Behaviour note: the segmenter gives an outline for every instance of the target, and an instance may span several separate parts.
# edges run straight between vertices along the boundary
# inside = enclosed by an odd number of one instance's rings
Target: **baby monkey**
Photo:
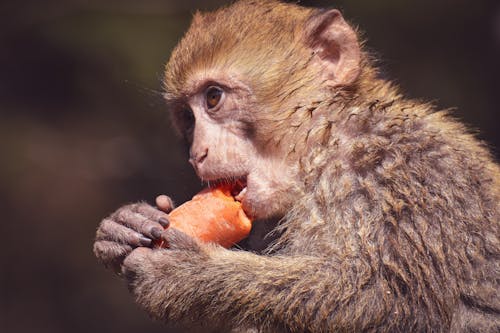
[[[164,196],[158,203],[163,211],[143,203],[124,206],[100,224],[93,250],[100,261],[123,275],[138,303],[155,318],[185,327],[202,326],[204,331],[317,332],[500,332],[500,169],[484,145],[444,111],[436,110],[434,106],[405,98],[393,83],[381,79],[368,54],[362,48],[356,30],[346,22],[339,11],[308,8],[269,0],[240,1],[211,13],[195,14],[191,26],[172,54],[165,71],[164,93],[176,127],[191,147],[189,160],[204,182],[242,182],[245,188],[237,195],[247,213],[256,219],[281,218],[276,231],[279,237],[261,254],[202,243],[173,228],[163,229],[173,204]],[[151,240],[166,239],[169,249],[153,249]]]

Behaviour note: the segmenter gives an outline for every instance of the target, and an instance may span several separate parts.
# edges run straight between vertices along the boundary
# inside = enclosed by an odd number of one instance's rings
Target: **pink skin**
[[[194,78],[188,85],[194,93],[181,103],[185,106],[179,110],[173,110],[177,117],[182,116],[181,112],[188,105],[195,119],[195,125],[192,131],[192,140],[189,160],[200,179],[208,183],[223,180],[231,181],[237,178],[246,178],[246,188],[237,198],[241,200],[245,211],[256,220],[284,215],[293,200],[293,191],[290,191],[296,178],[296,173],[291,165],[287,164],[283,156],[271,156],[258,151],[254,143],[244,130],[244,123],[253,121],[247,117],[252,115],[253,103],[250,89],[241,82],[236,79],[236,75],[218,75],[213,71],[208,82],[206,73]],[[206,100],[206,93],[208,88],[214,86],[219,87],[223,92],[220,100],[216,107],[208,108]],[[161,200],[156,204],[161,210],[163,206]]]
[[[290,190],[294,181],[292,177],[285,177],[283,171],[283,164],[271,161],[261,160],[260,163],[256,163],[252,171],[247,174],[246,179],[246,189],[236,198],[241,201],[245,212],[254,219],[262,219],[284,215],[288,206],[290,206],[294,198],[293,191]],[[168,212],[171,208],[171,201],[169,197],[165,195],[159,195],[156,199],[156,205],[160,210]],[[213,179],[222,179],[231,177],[222,175]],[[202,175],[200,178],[205,179]],[[277,172],[270,172],[272,170]]]

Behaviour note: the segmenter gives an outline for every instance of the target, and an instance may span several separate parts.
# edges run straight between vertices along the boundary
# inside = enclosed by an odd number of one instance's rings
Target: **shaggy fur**
[[[165,88],[169,99],[181,99],[188,89],[190,76],[220,70],[246,77],[260,106],[256,106],[250,120],[255,141],[263,150],[280,148],[296,162],[303,182],[296,184],[300,197],[279,226],[282,235],[264,255],[200,244],[169,251],[153,251],[146,260],[132,255],[124,261],[131,274],[131,289],[142,306],[155,317],[171,322],[202,323],[217,329],[254,328],[265,332],[500,332],[500,170],[485,147],[445,111],[437,111],[432,105],[405,99],[391,83],[380,80],[366,53],[362,53],[361,73],[351,85],[323,90],[319,71],[310,70],[311,54],[303,29],[304,24],[320,11],[272,1],[243,1],[213,13],[195,15],[191,28],[174,52],[166,70]]]

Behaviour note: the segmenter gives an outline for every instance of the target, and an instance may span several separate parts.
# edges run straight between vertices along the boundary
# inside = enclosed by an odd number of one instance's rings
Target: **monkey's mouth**
[[[241,202],[247,190],[247,181],[246,176],[239,176],[241,177],[236,177],[220,179],[208,182],[208,186],[211,188],[220,188],[227,189],[236,200]]]

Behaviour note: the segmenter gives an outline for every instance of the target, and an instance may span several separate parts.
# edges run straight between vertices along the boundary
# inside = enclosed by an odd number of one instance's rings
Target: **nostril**
[[[199,164],[203,163],[203,161],[207,158],[208,154],[208,149],[204,149],[206,150],[201,154],[200,155],[197,159],[197,163]]]
[[[190,155],[189,161],[192,165],[196,167],[198,165],[204,162],[208,155],[208,148],[202,152],[198,154],[196,153]]]

